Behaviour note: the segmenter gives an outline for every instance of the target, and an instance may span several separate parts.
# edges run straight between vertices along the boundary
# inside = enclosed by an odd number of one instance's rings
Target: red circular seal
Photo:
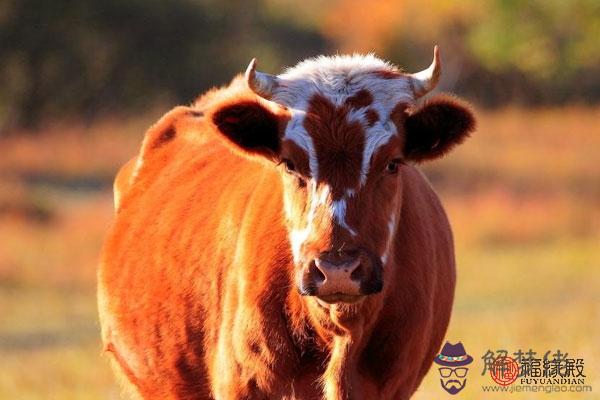
[[[498,357],[493,363],[490,368],[490,374],[493,380],[500,385],[507,386],[515,382],[519,374],[519,365],[513,358],[509,357]]]

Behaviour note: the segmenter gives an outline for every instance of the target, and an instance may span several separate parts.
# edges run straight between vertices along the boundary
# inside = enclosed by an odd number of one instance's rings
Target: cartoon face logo
[[[440,375],[440,381],[442,388],[452,395],[455,395],[465,387],[468,370],[465,366],[471,363],[473,359],[470,355],[466,354],[463,344],[459,342],[453,345],[448,342],[446,342],[441,351],[433,361],[441,366],[438,368]]]

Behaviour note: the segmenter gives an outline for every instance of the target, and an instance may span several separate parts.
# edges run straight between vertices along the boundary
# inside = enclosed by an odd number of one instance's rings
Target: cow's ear
[[[475,119],[469,107],[463,102],[453,97],[446,95],[439,95],[428,100],[422,105],[414,110],[409,110],[405,120],[406,141],[405,146],[405,158],[418,162],[438,158],[450,151],[453,147],[463,142],[475,128]]]
[[[283,117],[272,108],[258,100],[250,99],[244,99],[236,102],[228,102],[212,110],[210,117],[219,132],[239,150],[246,154],[263,156],[272,159],[276,159],[280,152]]]

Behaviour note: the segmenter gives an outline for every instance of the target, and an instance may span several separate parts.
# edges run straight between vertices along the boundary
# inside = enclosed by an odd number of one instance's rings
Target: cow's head
[[[437,158],[465,139],[474,126],[473,116],[466,106],[448,96],[434,97],[417,106],[416,100],[435,87],[441,72],[439,53],[436,46],[433,62],[429,68],[416,74],[401,73],[396,67],[372,56],[321,57],[306,61],[278,76],[256,72],[254,59],[246,72],[246,81],[253,97],[239,96],[214,110],[210,116],[218,130],[245,155],[271,161],[281,174],[284,188],[284,205],[295,268],[296,289],[303,295],[314,296],[327,303],[352,302],[382,290],[387,268],[393,257],[390,251],[398,225],[402,198],[404,164]]]

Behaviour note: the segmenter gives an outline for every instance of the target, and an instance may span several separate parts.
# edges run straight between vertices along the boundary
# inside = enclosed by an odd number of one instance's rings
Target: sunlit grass
[[[458,248],[459,275],[454,310],[447,338],[452,343],[462,341],[474,361],[471,365],[466,388],[460,394],[460,398],[470,399],[493,398],[506,398],[500,393],[483,395],[481,386],[494,384],[488,373],[482,376],[483,362],[481,358],[488,349],[493,351],[504,349],[510,353],[532,349],[537,352],[540,359],[547,350],[567,352],[571,357],[583,358],[585,362],[586,384],[598,389],[600,382],[600,347],[597,342],[597,331],[600,326],[600,273],[598,269],[600,258],[597,239],[551,242],[543,244],[487,246]],[[422,399],[451,397],[441,389],[437,369],[433,367],[415,398]],[[556,395],[560,398],[594,398],[589,394],[568,393]],[[539,393],[513,394],[514,398],[538,398]]]
[[[481,385],[492,383],[488,375],[481,377],[481,357],[487,349],[525,350],[531,348],[539,352],[559,349],[585,359],[588,383],[600,391],[600,347],[596,336],[600,328],[600,167],[596,155],[600,140],[597,123],[600,119],[600,109],[570,108],[538,111],[509,110],[480,114],[479,132],[446,159],[424,166],[447,210],[454,229],[458,268],[458,283],[453,314],[447,337],[450,342],[462,341],[474,360],[466,389],[455,398],[482,399]],[[0,399],[117,399],[119,393],[101,352],[95,300],[95,271],[100,245],[112,218],[110,180],[121,163],[134,154],[146,126],[153,122],[147,117],[123,125],[110,120],[93,127],[66,126],[50,129],[38,137],[20,137],[2,140],[3,157],[0,161],[0,352]],[[451,398],[440,388],[435,367],[426,378],[416,398]],[[581,394],[553,394],[553,398],[591,398]],[[536,398],[535,394],[511,395],[515,398]],[[490,398],[504,398],[499,394],[486,394]]]
[[[453,226],[456,243],[458,281],[453,315],[446,339],[453,343],[461,340],[475,361],[471,364],[466,387],[458,396],[450,396],[441,389],[437,369],[433,367],[415,397],[419,399],[460,397],[465,399],[506,398],[502,393],[483,393],[481,386],[494,384],[489,374],[482,376],[483,362],[481,358],[487,350],[505,349],[510,353],[532,349],[542,358],[546,351],[559,349],[585,361],[586,384],[600,389],[600,347],[597,340],[600,318],[600,170],[594,150],[600,143],[598,110],[562,109],[529,112],[515,109],[481,116],[478,131],[471,140],[442,162],[425,167],[437,185]],[[552,398],[593,398],[593,394],[569,393],[553,393]],[[512,393],[509,398],[522,399],[539,398],[540,393]]]

